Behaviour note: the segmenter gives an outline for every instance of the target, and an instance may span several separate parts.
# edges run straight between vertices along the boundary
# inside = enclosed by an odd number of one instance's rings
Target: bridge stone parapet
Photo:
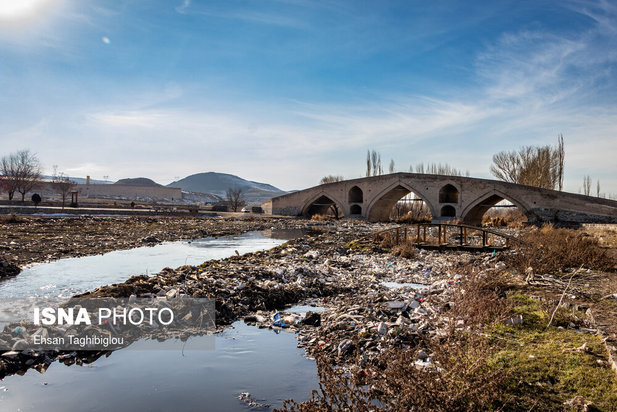
[[[340,216],[364,218],[373,221],[388,221],[392,209],[401,198],[411,192],[424,201],[430,210],[435,222],[458,219],[470,224],[479,224],[484,214],[494,205],[503,200],[509,201],[523,212],[531,223],[551,222],[570,223],[617,223],[617,201],[563,192],[493,180],[456,176],[448,176],[410,173],[394,173],[325,184],[270,199],[262,205],[266,213],[291,216],[307,216],[336,209]]]

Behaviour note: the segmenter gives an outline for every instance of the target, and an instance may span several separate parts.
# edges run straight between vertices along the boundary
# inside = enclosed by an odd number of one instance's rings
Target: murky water
[[[201,239],[190,241],[166,242],[162,244],[112,252],[100,255],[77,258],[68,258],[48,263],[35,265],[22,271],[18,276],[0,282],[0,297],[26,297],[31,296],[66,297],[102,286],[125,281],[132,275],[153,274],[166,267],[177,267],[188,264],[193,265],[200,264],[207,260],[224,258],[234,255],[236,251],[241,254],[271,248],[283,243],[291,237],[301,235],[296,231],[279,231],[249,232],[241,235]]]
[[[0,381],[0,410],[41,411],[121,411],[130,410],[167,411],[171,410],[204,411],[239,411],[256,410],[236,398],[243,392],[249,392],[255,401],[279,408],[285,399],[307,400],[318,384],[315,362],[302,356],[305,352],[297,347],[296,335],[284,331],[279,333],[236,322],[232,328],[214,336],[215,350],[152,349],[156,342],[149,341],[149,350],[119,350],[88,365],[81,366],[53,363],[43,375],[32,369],[23,376],[9,376]],[[167,266],[174,267],[186,264],[197,264],[209,259],[223,258],[234,254],[271,248],[301,233],[275,233],[279,240],[260,233],[252,232],[245,235],[185,242],[176,242],[124,251],[112,252],[105,255],[62,260],[32,267],[15,278],[0,284],[0,297],[53,296],[67,296],[105,284],[120,282],[135,274],[154,273]],[[296,308],[298,312],[320,309],[301,306]],[[214,339],[210,336],[190,339]]]
[[[101,358],[89,365],[68,367],[56,361],[43,375],[32,369],[23,376],[9,376],[0,382],[0,410],[7,411],[126,411],[244,411],[252,409],[236,398],[241,392],[249,392],[256,401],[280,407],[286,398],[309,399],[311,390],[318,387],[315,362],[302,356],[304,350],[296,348],[296,335],[286,332],[275,333],[271,330],[248,326],[241,322],[236,322],[233,329],[229,329],[215,336],[215,350],[195,350],[191,351],[171,350],[118,350],[107,358]]]

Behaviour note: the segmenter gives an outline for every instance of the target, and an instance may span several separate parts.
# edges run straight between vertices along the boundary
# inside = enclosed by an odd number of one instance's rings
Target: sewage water
[[[22,376],[9,376],[0,381],[0,410],[44,411],[163,411],[175,410],[200,411],[246,411],[255,409],[236,398],[243,392],[249,392],[255,401],[279,408],[285,399],[306,400],[318,385],[315,362],[302,356],[305,352],[298,348],[295,334],[248,326],[239,320],[231,328],[213,336],[192,337],[191,339],[215,339],[213,350],[156,349],[156,342],[149,341],[148,350],[119,350],[88,365],[67,366],[58,362],[52,363],[44,374],[31,369]],[[53,296],[67,296],[102,285],[122,281],[134,274],[157,272],[165,266],[175,267],[185,264],[196,264],[208,259],[229,257],[234,254],[270,248],[298,234],[278,233],[279,239],[269,238],[264,233],[252,232],[245,235],[188,242],[176,242],[156,246],[109,253],[105,255],[63,260],[34,266],[10,281],[0,284],[0,297]],[[297,307],[298,312],[317,309],[308,307]],[[204,348],[212,345],[196,345]]]

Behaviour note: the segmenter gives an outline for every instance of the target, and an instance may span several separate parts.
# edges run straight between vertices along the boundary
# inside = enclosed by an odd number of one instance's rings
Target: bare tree
[[[463,175],[462,171],[451,166],[447,164],[435,163],[430,163],[425,166],[424,163],[419,163],[421,164],[416,165],[416,172],[423,174],[425,173],[430,174],[452,176],[461,176]],[[469,175],[469,171],[466,171],[467,175]]]
[[[27,150],[23,150],[16,153],[18,164],[18,175],[17,173],[18,185],[17,190],[22,196],[22,202],[25,202],[25,195],[40,184],[41,171],[40,167],[40,163],[36,155]]]
[[[40,164],[36,155],[27,150],[22,150],[7,156],[3,157],[0,163],[5,187],[6,187],[9,194],[9,200],[12,200],[15,192],[20,192],[23,203],[25,200],[25,195],[40,183]]]
[[[383,169],[381,161],[381,154],[374,150],[367,151],[366,168],[366,177],[382,175],[383,173]]]
[[[243,192],[242,188],[228,188],[226,192],[226,198],[230,208],[235,212],[236,212],[246,204],[243,196]]]
[[[596,193],[597,197],[600,197],[600,183],[599,179],[597,180]]]
[[[2,177],[2,189],[8,193],[9,200],[12,200],[17,189],[18,185],[18,181],[16,177],[17,173],[17,157],[13,154],[8,156],[4,156],[0,161],[0,166]]]
[[[391,174],[395,172],[395,163],[393,159],[391,159],[389,166],[389,173]]]
[[[54,170],[54,175],[52,179],[52,184],[55,190],[61,195],[62,201],[62,209],[64,209],[66,201],[68,194],[76,187],[76,182],[70,180],[70,178],[62,173],[58,173]]]
[[[0,193],[3,192],[7,191],[8,189],[6,180],[3,174],[0,174]],[[1,164],[0,166],[1,168]]]
[[[320,184],[324,184],[329,183],[339,182],[344,180],[344,177],[342,176],[328,175],[329,176],[325,176],[320,180]]]
[[[490,168],[491,173],[499,179],[504,181],[550,189],[557,189],[561,190],[563,187],[564,157],[563,136],[558,136],[558,144],[555,148],[549,145],[543,146],[525,146],[516,151],[509,152],[505,151],[498,153],[493,156],[493,163]]]
[[[390,218],[396,220],[405,219],[406,221],[417,222],[431,220],[431,213],[428,207],[424,201],[413,193],[410,193],[399,200],[394,206],[391,212]]]
[[[563,135],[559,133],[558,138],[557,154],[558,158],[558,190],[561,191],[563,190],[564,166],[565,152],[564,148]]]
[[[377,176],[379,166],[378,163],[378,153],[374,150],[373,149],[371,153],[372,171],[372,176]]]
[[[583,185],[583,193],[585,196],[589,196],[591,192],[591,188],[592,180],[590,176],[588,175],[586,176],[584,176]]]

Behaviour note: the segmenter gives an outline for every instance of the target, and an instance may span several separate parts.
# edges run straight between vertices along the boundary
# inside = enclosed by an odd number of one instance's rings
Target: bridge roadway
[[[309,217],[314,214],[326,213],[335,206],[340,215],[347,217],[361,217],[373,221],[387,221],[394,206],[401,198],[412,192],[426,203],[431,212],[434,222],[458,219],[468,224],[477,225],[481,223],[482,217],[491,207],[503,200],[509,201],[526,215],[530,223],[550,222],[571,224],[588,223],[617,223],[617,201],[493,180],[467,177],[406,173],[396,173],[325,184],[273,198],[262,204],[264,211],[270,214]]]

